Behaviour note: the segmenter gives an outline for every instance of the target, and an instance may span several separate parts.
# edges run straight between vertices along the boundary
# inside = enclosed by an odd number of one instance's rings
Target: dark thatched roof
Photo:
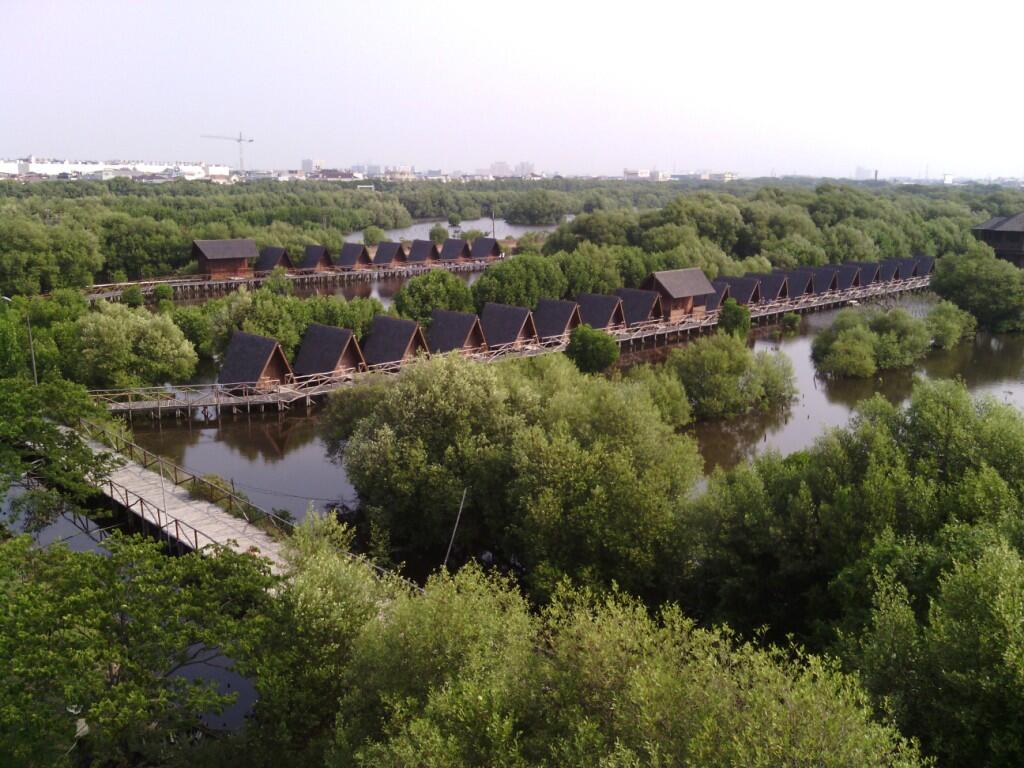
[[[397,242],[382,242],[377,245],[375,254],[373,260],[374,265],[379,266],[385,266],[404,261],[406,255],[401,243]]]
[[[254,384],[258,382],[263,371],[274,356],[279,355],[286,369],[291,370],[278,343],[275,339],[238,331],[234,331],[231,336],[217,380],[217,384]]]
[[[791,298],[798,298],[805,295],[813,293],[813,277],[811,272],[804,269],[796,269],[785,271],[776,271],[777,274],[782,274],[786,276],[789,288],[789,294]]]
[[[427,350],[426,341],[419,326],[415,321],[391,317],[386,315],[377,315],[372,322],[370,329],[363,343],[363,353],[368,366],[388,364],[402,362],[407,353],[414,354],[420,350]]]
[[[358,243],[345,243],[342,248],[338,260],[338,266],[348,268],[352,268],[358,265],[370,265],[372,262],[368,250],[365,245]]]
[[[902,258],[898,260],[898,276],[900,280],[908,279],[917,276],[917,268],[918,262],[917,258]]]
[[[831,290],[835,290],[837,283],[837,271],[835,267],[827,266],[815,266],[811,267],[806,267],[793,271],[791,275],[795,273],[805,273],[810,275],[812,288],[815,295],[824,293]]]
[[[480,318],[484,334],[490,348],[500,347],[521,340],[533,341],[537,340],[537,332],[531,313],[527,308],[489,302],[484,305]]]
[[[730,297],[730,288],[729,284],[723,281],[717,279],[711,282],[714,289],[712,293],[706,296],[705,306],[705,310],[709,312],[718,310],[723,302]]]
[[[916,257],[918,263],[917,270],[918,276],[926,276],[933,273],[935,264],[935,258],[930,256],[920,255]]]
[[[579,305],[581,318],[584,323],[596,329],[603,329],[615,326],[625,325],[625,316],[623,310],[621,298],[615,295],[593,294],[579,294],[576,299]]]
[[[885,259],[880,262],[880,280],[883,282],[889,282],[897,278],[897,276],[899,269],[899,263],[897,259]]]
[[[533,318],[539,337],[545,339],[564,335],[582,323],[578,305],[575,301],[548,299],[541,299],[533,313]]]
[[[1015,232],[1024,232],[1024,212],[1009,216],[996,216],[991,218],[985,222],[972,228],[973,230],[984,231]]]
[[[501,246],[495,238],[487,237],[477,237],[473,242],[471,248],[471,258],[477,260],[493,257],[498,257],[501,253]]]
[[[880,264],[877,262],[861,262],[848,262],[844,265],[856,266],[860,268],[860,278],[862,286],[867,286],[879,281],[880,277]]]
[[[430,352],[435,353],[443,353],[462,349],[471,342],[475,331],[479,334],[477,343],[486,347],[486,337],[484,333],[478,316],[474,313],[435,309],[431,314],[431,322],[427,332],[427,339]]]
[[[417,239],[412,242],[408,256],[408,262],[413,263],[435,261],[440,258],[440,252],[438,246],[430,240],[425,240]]]
[[[780,272],[773,272],[771,273],[746,273],[744,277],[756,279],[760,280],[761,294],[761,301],[764,303],[785,299],[789,297],[789,283],[785,274]]]
[[[840,264],[837,269],[837,284],[838,290],[847,290],[856,287],[860,287],[862,284],[861,269],[858,265],[846,263],[847,264]]]
[[[314,269],[319,266],[332,266],[332,261],[328,249],[322,245],[307,245],[300,266],[301,269]]]
[[[664,315],[661,300],[661,294],[654,290],[650,290],[626,288],[619,288],[613,293],[621,299],[626,324],[630,326],[653,320],[661,319]]]
[[[682,269],[656,272],[649,276],[640,287],[647,289],[658,290],[671,299],[677,299],[709,294],[714,292],[713,287],[701,269],[697,268]]]
[[[255,266],[255,270],[259,272],[268,272],[280,266],[286,269],[293,269],[294,265],[286,249],[282,247],[268,246],[261,250],[258,260]]]
[[[242,259],[255,261],[259,256],[255,242],[250,239],[225,239],[223,240],[194,240],[192,246],[192,255],[198,259],[200,255],[209,260],[231,260]]]
[[[724,282],[729,286],[730,292],[730,297],[736,300],[740,305],[758,304],[761,300],[761,294],[760,281],[756,278],[728,276],[723,276],[717,280]]]
[[[461,239],[449,238],[444,242],[440,256],[441,261],[451,261],[466,260],[471,258],[471,251],[467,242]]]
[[[294,373],[296,377],[330,373],[335,371],[350,345],[359,361],[366,365],[353,332],[349,329],[313,323],[307,328],[294,364]]]

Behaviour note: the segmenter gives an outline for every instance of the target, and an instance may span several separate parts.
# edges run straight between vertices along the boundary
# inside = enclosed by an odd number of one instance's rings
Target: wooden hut
[[[264,273],[268,273],[278,267],[288,270],[294,269],[294,265],[286,249],[282,247],[268,246],[261,250],[255,266],[255,271],[257,274]]]
[[[624,328],[626,323],[622,299],[616,295],[594,294],[579,294],[577,298],[581,318],[584,324],[596,329],[605,330],[610,332]]]
[[[301,270],[313,272],[321,272],[329,270],[333,267],[332,259],[328,250],[324,245],[307,245],[300,266]]]
[[[540,342],[531,311],[524,307],[488,302],[484,306],[480,319],[484,335],[490,349],[505,347],[518,348],[528,344]]]
[[[481,261],[493,261],[499,259],[502,255],[501,247],[499,243],[495,238],[489,237],[478,237],[472,242],[471,251],[471,259]]]
[[[365,362],[370,367],[395,367],[415,358],[418,353],[425,353],[429,350],[423,332],[417,322],[378,314],[374,319],[362,346]]]
[[[662,321],[665,317],[660,293],[650,290],[626,288],[619,288],[614,292],[622,301],[623,312],[626,325],[630,327],[641,324]]]
[[[760,280],[756,278],[744,277],[725,276],[718,279],[720,281],[726,283],[729,287],[730,297],[734,299],[738,304],[746,306],[760,304],[762,299]]]
[[[975,237],[991,246],[995,251],[997,257],[1004,259],[1018,266],[1024,266],[1024,212],[1008,216],[996,216],[972,228],[972,233]]]
[[[350,329],[313,323],[307,328],[294,364],[294,376],[299,379],[316,375],[340,378],[366,369],[366,363],[354,334]]]
[[[581,325],[582,321],[578,304],[573,301],[549,299],[541,299],[533,313],[533,319],[539,338],[544,341],[567,338],[573,329]]]
[[[372,264],[376,267],[391,267],[406,263],[407,256],[404,248],[400,242],[382,242],[377,245]]]
[[[802,273],[810,276],[810,283],[813,295],[822,295],[826,293],[837,289],[837,270],[833,267],[819,267],[807,267],[792,271],[791,275]]]
[[[862,283],[861,278],[861,269],[858,265],[847,263],[838,266],[837,271],[837,288],[841,291],[861,287]]]
[[[756,279],[760,281],[761,303],[772,303],[778,301],[787,300],[789,297],[789,281],[785,274],[780,272],[773,272],[769,273],[746,273],[743,277]]]
[[[440,260],[440,251],[436,243],[429,240],[416,239],[412,242],[407,259],[408,263],[423,264],[434,263]]]
[[[917,258],[902,258],[897,260],[898,264],[898,280],[906,280],[918,276],[917,268],[918,262]]]
[[[259,257],[255,242],[250,239],[227,239],[225,240],[193,240],[192,245],[192,255],[197,261],[199,274],[207,275],[213,278],[248,277],[252,275],[251,264],[256,262]]]
[[[471,260],[471,250],[468,243],[464,240],[452,238],[448,238],[444,243],[440,252],[440,261],[444,263],[454,263],[463,262]]]
[[[919,255],[915,257],[917,260],[917,272],[918,276],[928,276],[934,272],[935,258],[930,256],[923,255]]]
[[[343,269],[350,270],[361,270],[370,268],[373,263],[368,250],[365,245],[358,243],[345,243],[342,248],[338,260],[338,266]]]
[[[861,286],[868,286],[879,282],[881,277],[880,270],[880,264],[877,262],[847,262],[846,266],[856,266],[860,268],[860,282]]]
[[[217,384],[229,387],[249,386],[259,389],[268,389],[285,382],[292,377],[292,370],[278,342],[272,338],[236,331],[231,336],[221,369],[218,375]]]
[[[688,315],[704,315],[708,295],[716,292],[701,269],[697,268],[682,269],[656,272],[647,277],[640,287],[647,290],[656,290],[661,294],[663,307],[668,320],[674,322],[681,320]]]
[[[714,289],[714,292],[706,297],[705,302],[705,311],[708,312],[718,311],[723,303],[730,297],[730,287],[728,283],[717,279],[710,282]]]
[[[897,259],[885,259],[880,262],[879,271],[880,269],[880,282],[887,283],[898,279],[899,263]]]
[[[436,309],[431,312],[431,322],[426,335],[430,353],[445,353],[458,351],[463,354],[470,354],[487,351],[488,346],[479,317],[475,313]]]
[[[813,295],[814,291],[813,284],[813,277],[811,272],[805,269],[796,269],[787,271],[777,271],[774,273],[785,275],[788,284],[789,296],[792,300],[797,300],[803,297]]]

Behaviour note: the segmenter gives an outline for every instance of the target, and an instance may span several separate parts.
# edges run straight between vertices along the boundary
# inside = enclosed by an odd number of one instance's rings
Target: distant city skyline
[[[1013,34],[1024,8],[982,0],[966,8],[870,0],[850,7],[804,2],[674,5],[646,2],[611,8],[578,2],[546,3],[528,0],[506,9],[456,1],[443,8],[405,0],[358,3],[181,0],[172,4],[108,0],[99,7],[66,0],[6,0],[5,27],[11,32],[0,52],[0,156],[183,158],[237,166],[237,146],[200,137],[243,133],[256,139],[245,147],[247,167],[298,168],[302,158],[321,158],[331,168],[370,162],[469,171],[528,158],[539,171],[618,176],[624,168],[733,171],[745,177],[796,174],[850,178],[859,165],[883,177],[1018,177],[1024,175],[1017,128],[1024,109],[1013,98],[987,113],[976,98],[1017,66]]]

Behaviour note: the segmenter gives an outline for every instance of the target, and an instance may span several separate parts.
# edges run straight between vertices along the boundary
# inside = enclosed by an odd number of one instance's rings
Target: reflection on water
[[[135,439],[141,446],[167,457],[191,471],[200,474],[215,474],[231,481],[256,504],[266,509],[285,509],[298,520],[303,519],[309,503],[319,510],[337,502],[354,504],[355,493],[343,469],[328,458],[324,444],[317,434],[315,417],[301,415],[285,416],[274,413],[226,417],[215,423],[194,422],[177,424],[169,421],[149,423],[139,419],[134,424]]]
[[[500,217],[492,221],[489,217],[462,221],[460,225],[460,231],[465,232],[472,230],[484,231],[488,236],[492,234],[499,239],[518,238],[529,232],[538,231],[551,231],[555,229],[555,225],[518,225],[510,224]],[[439,223],[450,229],[446,220],[437,219],[417,222],[410,226],[405,228],[385,230],[386,241],[396,241],[420,239],[429,239],[429,232],[432,227]],[[345,236],[345,242],[363,242],[363,232],[358,231]]]
[[[961,378],[973,393],[994,395],[1000,400],[1024,409],[1024,335],[994,335],[981,333],[972,341],[967,341],[952,350],[931,352],[918,368],[882,372],[870,379],[825,380],[817,376],[810,355],[813,336],[832,322],[835,312],[806,316],[799,336],[783,339],[758,339],[754,345],[756,350],[781,351],[792,360],[799,393],[794,403],[782,413],[756,413],[728,422],[696,424],[692,430],[698,441],[707,472],[716,467],[728,468],[769,448],[787,454],[807,447],[828,428],[846,426],[856,405],[877,392],[896,405],[910,397],[915,374],[931,378]],[[922,299],[914,298],[902,305],[917,314],[921,312]]]
[[[386,308],[390,307],[397,292],[406,279],[401,277],[386,278],[361,281],[342,285],[320,286],[296,291],[296,295],[304,297],[314,295],[332,295],[344,297],[347,301],[356,298],[375,298]],[[471,272],[453,272],[456,276],[468,285],[475,283],[482,273],[480,270]]]

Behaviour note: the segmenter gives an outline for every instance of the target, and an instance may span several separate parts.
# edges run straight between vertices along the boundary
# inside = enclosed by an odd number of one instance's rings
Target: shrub
[[[135,308],[143,306],[145,302],[141,289],[137,286],[133,285],[125,289],[121,295],[121,303],[129,307]]]
[[[728,298],[721,307],[718,326],[720,330],[733,335],[745,338],[751,327],[750,313],[747,307],[739,304],[735,299]]]
[[[602,331],[594,329],[584,323],[573,330],[565,353],[575,364],[580,371],[586,373],[596,373],[606,369],[617,361],[620,352],[618,343],[613,337]]]

